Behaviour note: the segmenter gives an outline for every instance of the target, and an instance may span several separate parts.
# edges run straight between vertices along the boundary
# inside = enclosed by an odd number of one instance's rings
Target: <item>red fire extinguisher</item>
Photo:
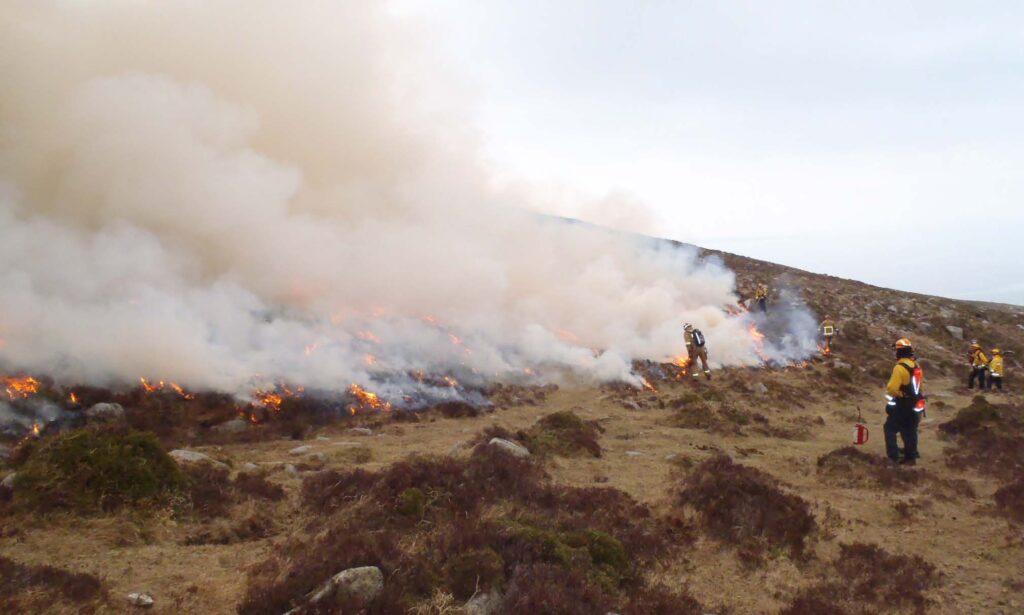
[[[854,425],[853,442],[854,444],[859,446],[865,444],[869,438],[869,431],[867,426],[863,422],[859,405],[858,407],[858,422]]]

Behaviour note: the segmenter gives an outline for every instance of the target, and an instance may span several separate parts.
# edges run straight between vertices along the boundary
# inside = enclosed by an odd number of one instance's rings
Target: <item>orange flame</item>
[[[370,354],[366,354],[364,357],[364,362],[369,366],[377,364],[378,360],[374,355]]]
[[[642,383],[644,387],[645,388],[653,392],[655,392],[658,390],[645,378],[641,378]]]
[[[350,393],[355,396],[358,402],[358,408],[355,404],[349,407],[350,413],[354,415],[359,409],[369,409],[387,412],[391,412],[392,408],[391,403],[380,399],[377,394],[367,391],[357,384],[353,383],[349,388]]]
[[[830,347],[824,346],[818,343],[817,347],[819,352],[823,357],[827,357],[831,356],[832,352]]]
[[[284,398],[279,394],[275,392],[256,390],[254,395],[259,403],[275,412],[280,410]]]
[[[142,386],[147,393],[151,393],[163,390],[165,387],[165,382],[162,380],[156,383],[151,383],[144,378],[140,376],[140,381]]]
[[[79,400],[75,392],[71,392],[68,399],[69,403],[77,405],[79,402]]]
[[[41,431],[40,425],[37,423],[33,425],[32,432],[33,430],[33,435],[37,437],[40,435]]]
[[[442,378],[444,379],[444,380],[448,385],[449,387],[453,388],[457,388],[459,385],[458,381],[454,378],[452,377],[446,376]]]
[[[368,331],[360,331],[355,335],[360,339],[377,344],[381,341],[379,337],[371,331],[367,330]]]
[[[677,376],[677,379],[682,379],[689,373],[689,369],[691,362],[691,360],[688,355],[678,355],[673,358],[673,363],[680,368],[680,372]]]
[[[15,377],[4,377],[2,380],[6,392],[10,399],[25,398],[31,396],[39,391],[41,384],[39,381],[29,376],[21,377]]]
[[[171,388],[185,400],[191,400],[195,399],[195,395],[187,392],[179,385],[175,383],[171,382],[170,384]]]
[[[757,329],[756,325],[751,322],[748,333],[754,344],[754,350],[761,360],[766,363],[769,361],[769,357],[765,353],[763,349],[766,336]]]

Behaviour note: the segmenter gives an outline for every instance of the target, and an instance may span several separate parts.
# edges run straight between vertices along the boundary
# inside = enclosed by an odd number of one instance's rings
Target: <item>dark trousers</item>
[[[968,388],[973,389],[976,378],[978,382],[979,389],[985,389],[986,373],[986,369],[984,366],[972,367],[972,369],[968,381]]]
[[[757,305],[759,310],[765,313],[767,312],[767,299],[763,298],[761,299],[757,299]]]
[[[987,388],[992,389],[994,385],[997,388],[1001,391],[1002,389],[1002,376],[996,377],[990,375],[988,379]]]
[[[920,419],[920,414],[914,411],[913,407],[904,407],[901,403],[896,406],[887,406],[886,411],[888,416],[884,426],[884,432],[887,456],[894,461],[899,461],[899,451],[897,435],[901,436],[904,444],[904,459],[915,459],[919,457],[918,448],[918,426]]]

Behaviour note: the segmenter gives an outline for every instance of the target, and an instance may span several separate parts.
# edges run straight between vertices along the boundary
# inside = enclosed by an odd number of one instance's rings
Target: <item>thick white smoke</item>
[[[727,317],[720,307],[735,302],[733,274],[718,265],[699,263],[694,253],[532,213],[529,190],[497,186],[482,162],[461,94],[428,63],[421,35],[373,2],[168,1],[115,1],[98,3],[14,0],[0,14],[0,346],[0,366],[48,374],[68,382],[121,383],[144,377],[173,380],[187,386],[245,393],[257,382],[280,381],[336,390],[415,370],[492,379],[555,372],[637,382],[629,371],[631,358],[662,359],[681,352],[681,322],[692,321],[705,331],[717,364],[750,364],[758,361],[742,319]]]

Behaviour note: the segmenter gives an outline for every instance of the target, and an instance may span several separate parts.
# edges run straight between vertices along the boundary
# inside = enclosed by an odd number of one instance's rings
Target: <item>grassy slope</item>
[[[943,585],[931,594],[937,601],[930,613],[1015,612],[1024,602],[1024,552],[1021,529],[992,514],[992,494],[1001,483],[969,469],[947,467],[936,426],[972,399],[962,384],[964,346],[945,331],[946,324],[964,327],[966,335],[1019,352],[1024,348],[1023,309],[913,295],[724,254],[725,263],[737,272],[741,289],[785,275],[819,313],[832,312],[843,330],[837,358],[854,366],[842,379],[831,366],[817,361],[807,370],[725,370],[711,382],[661,382],[656,391],[628,395],[643,409],[628,409],[610,389],[564,387],[538,405],[503,407],[489,417],[449,419],[431,415],[416,423],[383,423],[373,437],[348,432],[349,423],[329,425],[312,434],[307,443],[328,454],[326,467],[349,468],[354,462],[345,442],[363,444],[373,455],[361,466],[375,470],[414,453],[445,454],[492,423],[523,430],[550,412],[570,409],[605,426],[602,458],[553,459],[546,464],[555,481],[582,486],[614,486],[665,512],[685,459],[700,462],[718,449],[775,477],[812,503],[821,532],[811,551],[825,558],[835,557],[840,543],[873,542],[893,552],[920,555],[946,575]],[[228,545],[186,546],[180,543],[196,528],[159,517],[141,522],[126,514],[87,520],[65,516],[43,521],[29,517],[6,519],[0,537],[0,554],[27,564],[47,564],[95,574],[107,580],[115,598],[132,591],[151,591],[157,599],[156,612],[232,613],[244,590],[246,568],[264,558],[278,538]],[[911,336],[928,368],[927,388],[934,404],[921,430],[922,467],[935,478],[904,490],[838,486],[817,474],[817,458],[848,444],[858,404],[872,430],[866,453],[883,453],[881,387],[890,362],[889,344],[901,336]],[[649,572],[669,584],[686,584],[705,604],[731,607],[740,613],[772,612],[782,607],[814,576],[816,563],[800,565],[782,556],[753,571],[744,569],[734,549],[701,536],[688,558]],[[285,472],[282,464],[299,461],[287,452],[299,443],[289,440],[209,447],[206,452],[232,462],[267,464],[273,480],[285,486],[294,501],[302,479]],[[767,435],[754,424],[723,421],[708,430],[674,427],[672,401],[718,390],[718,398],[704,405],[717,412],[726,407],[763,415],[776,430]],[[287,502],[274,505],[284,528],[298,527],[302,512]],[[975,498],[955,493],[942,483],[960,479],[974,487]],[[766,396],[747,391],[755,381],[770,387]],[[898,503],[910,503],[911,520],[899,511]],[[1018,392],[1003,396],[1024,407]],[[1017,355],[1009,360],[1011,374],[1018,371]]]

